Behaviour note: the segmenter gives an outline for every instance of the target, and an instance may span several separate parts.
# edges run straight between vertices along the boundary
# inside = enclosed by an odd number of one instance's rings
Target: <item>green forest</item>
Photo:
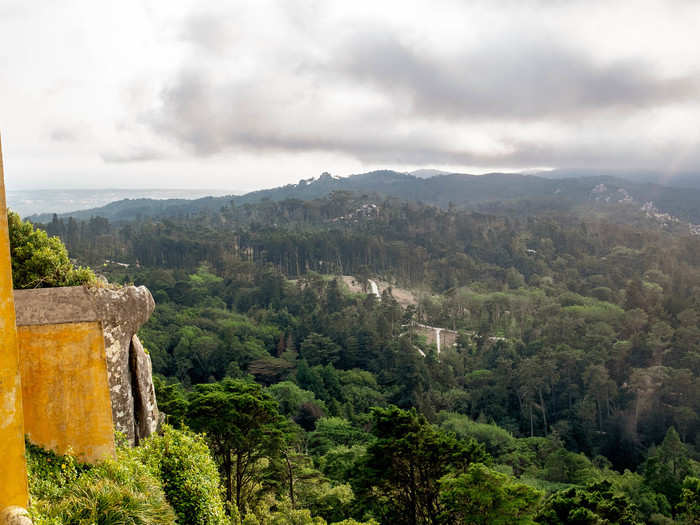
[[[162,433],[135,450],[123,447],[116,463],[90,469],[64,457],[70,475],[50,467],[45,451],[29,449],[36,474],[33,489],[45,506],[46,524],[80,523],[69,508],[53,501],[75,501],[80,491],[125,479],[153,484],[152,519],[118,523],[356,524],[642,524],[700,524],[700,238],[656,223],[629,211],[561,209],[518,200],[480,212],[342,191],[312,200],[270,200],[178,215],[114,222],[98,217],[83,221],[56,217],[37,228],[10,215],[15,287],[56,286],[99,281],[147,286],[157,301],[155,313],[139,334],[152,359],[158,404],[168,419]],[[456,343],[440,349],[414,330],[415,322],[457,331]],[[378,298],[369,292],[369,279],[379,279],[413,292],[416,304],[400,304],[389,286]],[[365,290],[351,290],[340,276],[353,276]]]

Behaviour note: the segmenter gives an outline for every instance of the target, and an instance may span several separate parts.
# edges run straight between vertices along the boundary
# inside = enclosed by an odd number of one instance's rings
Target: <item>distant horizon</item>
[[[16,211],[23,217],[39,214],[64,213],[102,207],[111,203],[127,199],[144,199],[163,200],[172,199],[193,200],[209,197],[239,197],[252,192],[270,190],[288,185],[294,185],[302,181],[316,180],[326,172],[322,172],[314,176],[303,178],[284,184],[247,189],[167,187],[155,188],[130,188],[126,187],[116,188],[103,187],[99,188],[41,188],[7,189],[8,207]],[[482,176],[492,174],[512,174],[556,179],[608,175],[639,183],[652,183],[662,185],[700,189],[700,180],[695,173],[679,173],[671,177],[662,171],[648,170],[601,169],[589,168],[549,169],[514,171],[492,171],[481,173],[462,173],[430,168],[409,171],[401,171],[393,169],[373,170],[339,176],[343,178],[379,171],[390,171],[425,178],[449,174],[469,176]]]
[[[283,186],[291,184],[296,184],[300,181],[319,177],[324,173],[329,173],[334,176],[347,177],[360,174],[378,171],[391,171],[408,174],[424,171],[438,171],[448,174],[458,174],[479,176],[494,173],[520,173],[527,174],[534,171],[541,172],[550,171],[557,168],[511,169],[507,168],[499,169],[449,169],[442,167],[425,166],[412,169],[398,169],[394,167],[379,166],[348,172],[331,171],[327,169],[321,169],[307,175],[286,177],[286,180],[278,183],[264,183],[246,188],[239,187],[235,189],[222,186],[210,186],[202,187],[182,185],[176,186],[151,186],[147,187],[135,186],[72,186],[59,185],[53,186],[24,186],[16,184],[12,179],[6,182],[6,191],[61,191],[65,190],[78,191],[84,190],[89,191],[107,191],[111,190],[130,191],[169,190],[178,191],[183,190],[230,191],[241,194]]]
[[[144,198],[156,200],[179,199],[191,200],[208,197],[236,196],[241,194],[222,189],[214,189],[202,188],[198,189],[186,188],[181,189],[169,188],[152,188],[146,189],[132,188],[101,188],[97,189],[85,188],[48,188],[40,189],[6,190],[7,206],[24,217],[37,214],[52,213],[63,213],[101,207],[120,200]]]
[[[221,192],[236,191],[223,188],[195,187],[106,187],[65,187],[61,188],[55,187],[39,187],[35,188],[29,187],[24,188],[6,189],[6,193],[33,192],[40,192],[85,191],[97,191],[101,192],[118,191],[123,191],[127,192],[132,191],[214,191]]]
[[[696,171],[689,170],[677,171],[659,169],[599,167],[541,167],[522,169],[492,169],[452,170],[441,167],[427,166],[410,170],[405,170],[388,167],[381,167],[340,174],[334,171],[320,170],[314,175],[303,176],[276,184],[263,184],[246,188],[237,188],[221,186],[143,186],[31,186],[19,186],[6,182],[6,191],[10,193],[51,191],[55,192],[68,191],[100,191],[147,192],[165,191],[184,192],[188,191],[201,192],[215,192],[219,194],[243,195],[247,193],[297,184],[303,180],[316,179],[325,173],[344,178],[379,171],[389,171],[411,175],[423,172],[440,172],[436,175],[453,175],[480,176],[500,173],[542,176],[549,174],[568,174],[572,176],[585,176],[592,173],[605,173],[614,176],[633,178],[643,176],[638,182],[652,182],[660,184],[672,183],[676,179],[697,178],[700,183],[700,170]]]

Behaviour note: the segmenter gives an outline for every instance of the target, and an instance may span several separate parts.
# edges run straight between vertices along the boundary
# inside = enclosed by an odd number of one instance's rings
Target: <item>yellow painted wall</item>
[[[24,326],[18,327],[24,413],[25,431],[31,442],[64,454],[70,448],[81,461],[92,462],[115,455],[114,432],[103,334],[100,322],[81,322],[60,324]]]
[[[17,339],[11,272],[10,255],[1,146],[0,147],[0,510],[8,506],[15,505],[26,507],[28,503],[28,495],[25,458],[21,383],[19,369]]]

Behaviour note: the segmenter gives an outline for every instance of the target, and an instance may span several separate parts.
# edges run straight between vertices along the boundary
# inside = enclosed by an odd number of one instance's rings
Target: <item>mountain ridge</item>
[[[340,191],[397,198],[402,200],[420,202],[444,208],[451,206],[471,208],[482,204],[528,199],[551,199],[572,205],[596,203],[637,202],[640,208],[650,201],[660,212],[691,222],[700,222],[700,190],[690,188],[675,188],[647,182],[636,182],[609,175],[600,175],[560,178],[549,178],[538,175],[498,172],[481,175],[459,174],[440,174],[426,178],[391,170],[378,170],[339,178],[324,172],[319,178],[303,179],[297,183],[236,195],[191,199],[126,199],[113,202],[101,207],[58,214],[58,216],[85,220],[98,216],[114,221],[196,214],[219,209],[223,206],[252,204],[268,200],[277,201],[288,199],[310,200]],[[39,214],[28,217],[35,222],[46,222],[52,219],[52,214]]]

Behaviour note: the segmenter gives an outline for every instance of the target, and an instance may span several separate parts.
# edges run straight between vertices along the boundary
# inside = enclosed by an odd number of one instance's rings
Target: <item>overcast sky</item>
[[[293,182],[328,171],[340,176],[382,167],[408,171],[428,167],[473,173],[555,167],[659,170],[669,176],[678,171],[700,171],[700,2],[679,0],[653,1],[412,1],[306,0],[192,1],[0,0],[0,118],[8,189],[49,188],[219,188],[241,191]]]

